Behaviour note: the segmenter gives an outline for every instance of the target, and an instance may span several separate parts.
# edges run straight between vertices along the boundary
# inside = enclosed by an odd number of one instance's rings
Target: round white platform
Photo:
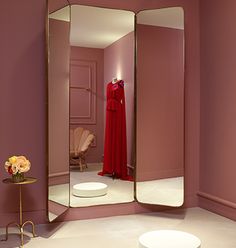
[[[172,230],[159,230],[157,231],[153,231],[145,233],[139,237],[139,247],[142,248],[199,248],[201,247],[201,243],[200,239],[193,235],[185,232]]]
[[[73,195],[81,197],[95,197],[102,196],[106,194],[107,194],[108,187],[106,184],[98,182],[85,182],[87,183],[83,183],[75,184],[73,187],[73,192],[72,190]]]

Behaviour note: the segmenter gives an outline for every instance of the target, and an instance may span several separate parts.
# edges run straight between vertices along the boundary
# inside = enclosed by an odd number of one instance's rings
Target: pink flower
[[[25,156],[13,156],[9,158],[8,161],[5,162],[5,169],[8,173],[12,175],[12,174],[23,173],[29,171],[29,170],[31,166],[29,159],[28,161]]]
[[[19,172],[22,173],[29,171],[31,165],[29,161],[29,160],[26,159],[25,156],[18,156],[15,164]]]

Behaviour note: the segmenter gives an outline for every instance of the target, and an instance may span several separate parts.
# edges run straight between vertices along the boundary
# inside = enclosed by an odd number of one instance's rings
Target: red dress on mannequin
[[[106,118],[105,138],[104,147],[104,155],[103,170],[97,174],[102,176],[105,174],[110,174],[115,178],[119,178],[125,180],[133,180],[127,173],[127,152],[126,129],[126,121],[125,104],[124,85],[124,81],[120,80],[115,83],[110,82],[107,86],[107,95]]]

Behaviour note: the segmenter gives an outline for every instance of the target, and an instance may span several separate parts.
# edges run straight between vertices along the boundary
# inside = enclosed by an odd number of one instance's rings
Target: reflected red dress
[[[126,129],[126,124],[125,101],[124,86],[124,82],[125,81],[121,80],[115,83],[110,82],[107,86],[107,94],[106,117],[105,139],[104,146],[104,153],[103,170],[97,174],[99,175],[110,174],[115,178],[119,178],[125,180],[133,180],[127,174],[127,152]]]

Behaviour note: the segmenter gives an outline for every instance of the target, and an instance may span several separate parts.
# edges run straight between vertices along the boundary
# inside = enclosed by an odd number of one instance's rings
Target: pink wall
[[[68,5],[68,1],[66,0],[46,0],[48,1],[48,5],[49,13],[51,13],[57,10],[62,8],[63,7]]]
[[[53,19],[49,18],[49,30],[50,34],[49,43],[50,50],[49,65],[49,89],[48,93],[49,97],[49,175],[50,179],[61,177],[68,176],[69,172],[68,163],[69,165],[69,154],[68,150],[69,144],[69,68],[70,50],[69,37],[70,23],[68,22]],[[65,179],[67,183],[69,179]]]
[[[236,155],[235,151],[236,143],[236,99],[235,95],[236,89],[236,45],[235,13],[236,7],[236,0],[230,0],[224,1],[216,0],[200,0],[201,18],[201,115],[201,153],[200,176],[200,206],[219,213],[230,218],[236,219],[236,202],[235,185],[236,165],[235,167]]]
[[[1,181],[8,176],[4,171],[3,164],[8,157],[14,154],[18,155],[23,154],[27,156],[32,164],[32,169],[25,175],[38,177],[38,182],[34,184],[23,187],[24,201],[24,209],[27,213],[27,218],[32,219],[36,222],[44,222],[46,218],[45,212],[47,197],[46,184],[47,180],[46,171],[46,144],[47,140],[46,133],[46,86],[45,63],[45,19],[46,1],[31,0],[17,1],[12,0],[8,1],[0,1],[0,19],[1,41],[0,52],[1,56],[0,65],[1,70],[0,75],[1,94],[0,101],[0,112],[1,118],[0,129],[0,185],[0,193],[1,197],[0,204],[0,227],[11,221],[18,221],[18,190],[17,186],[5,185]]]
[[[95,148],[93,145],[89,151],[86,161],[90,163],[102,162],[102,158],[104,145],[103,139],[104,139],[104,87],[104,79],[103,75],[104,69],[104,50],[102,49],[89,48],[75,47],[71,47],[71,60],[75,60],[96,61],[96,77],[97,75],[96,86],[96,124],[83,125],[81,124],[74,124],[70,126],[75,129],[78,125],[92,131],[96,137]],[[83,103],[79,102],[79,98],[77,102],[78,107],[83,106]]]
[[[139,0],[132,0],[126,1],[112,0],[114,1],[108,0],[102,0],[104,1],[98,0],[70,0],[68,1],[72,4],[93,5],[92,6],[104,7],[113,8],[130,10],[137,11],[139,10],[141,1]],[[55,2],[55,4],[52,5],[52,9],[54,7],[58,7],[57,0],[49,0]],[[61,1],[66,1],[64,0],[59,0]]]
[[[45,44],[45,39],[44,35],[45,23],[46,1],[30,0],[24,0],[24,2],[10,0],[0,2],[1,57],[0,64],[1,99],[0,110],[1,115],[0,136],[0,160],[2,165],[6,158],[12,154],[24,154],[29,157],[32,162],[32,170],[27,174],[39,178],[36,184],[25,187],[25,200],[31,204],[25,202],[25,217],[30,218],[37,222],[44,222],[46,214],[46,167],[46,107]],[[199,11],[198,0],[159,0],[139,0],[124,1],[116,0],[112,1],[108,0],[101,1],[97,0],[73,0],[73,3],[90,4],[116,8],[124,8],[132,10],[173,6],[181,6],[185,9],[186,72],[186,128],[185,187],[185,206],[197,206],[197,201],[199,159],[199,94],[200,90],[199,51]],[[4,226],[9,221],[16,220],[18,210],[17,199],[11,196],[16,195],[17,189],[8,185],[1,185],[0,190],[1,197],[0,208],[0,226]],[[83,209],[83,216],[91,216],[95,217],[116,214],[141,212],[140,208],[132,204],[105,206]],[[3,167],[0,174],[0,180],[6,177]],[[150,211],[154,208],[143,205],[144,211]],[[70,209],[67,214],[72,216],[76,210]],[[13,91],[18,93],[12,98]],[[27,97],[21,98],[27,93]],[[23,140],[25,142],[17,142]]]
[[[134,32],[132,32],[115,42],[104,50],[104,81],[105,85],[104,87],[106,90],[107,83],[111,82],[112,78],[116,77],[125,81],[125,89],[126,111],[126,118],[127,140],[127,163],[132,166],[132,152],[134,147],[133,143],[134,125]]]
[[[143,181],[182,176],[184,175],[184,160],[183,156],[184,142],[183,129],[184,131],[184,73],[183,30],[143,25],[137,25],[137,124],[137,139],[141,141],[137,143],[137,168],[136,173],[138,181]]]

